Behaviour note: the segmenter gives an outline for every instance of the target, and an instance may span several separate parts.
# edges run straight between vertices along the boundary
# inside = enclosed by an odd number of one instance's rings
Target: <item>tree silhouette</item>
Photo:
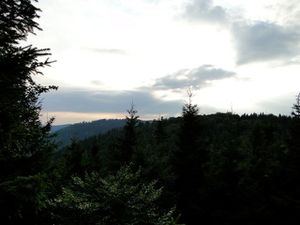
[[[39,174],[46,165],[50,153],[53,147],[48,138],[52,118],[44,127],[39,118],[41,107],[38,100],[41,94],[55,88],[54,86],[43,86],[38,84],[34,81],[33,76],[41,74],[40,68],[48,65],[51,63],[47,57],[44,61],[38,60],[49,56],[48,49],[40,49],[30,46],[23,47],[20,42],[25,41],[29,33],[34,34],[34,29],[40,29],[35,19],[39,17],[38,14],[39,9],[34,6],[30,0],[2,0],[0,3],[0,208],[0,220],[5,224],[14,224],[23,223],[27,218],[33,221],[36,215],[41,206],[41,199],[44,197],[39,190],[41,179]],[[23,197],[20,193],[24,193]]]
[[[165,137],[164,125],[163,122],[164,124],[164,119],[163,117],[159,117],[159,119],[154,122],[156,122],[156,126],[154,131],[154,135],[156,143],[156,144],[160,144],[164,141]]]
[[[128,164],[132,159],[133,154],[134,152],[134,148],[136,144],[136,127],[138,124],[138,120],[139,116],[137,116],[137,110],[135,109],[133,104],[131,104],[131,106],[129,110],[127,110],[128,114],[128,116],[126,116],[126,123],[123,129],[124,133],[123,139],[121,141],[121,156],[120,160],[121,164]]]
[[[292,110],[293,108],[292,116],[297,117],[295,118],[300,118],[300,92],[296,97],[296,103],[293,105]]]
[[[179,210],[182,214],[182,222],[188,224],[197,224],[197,220],[199,216],[195,210],[197,191],[202,180],[202,175],[201,160],[202,160],[199,149],[199,142],[200,128],[198,118],[198,114],[199,110],[197,105],[192,104],[192,93],[189,89],[188,94],[189,102],[183,106],[182,115],[182,120],[181,127],[179,131],[179,136],[178,149],[174,153],[174,160],[173,160],[175,176],[176,176],[175,183],[178,195],[178,201],[177,206]]]
[[[292,199],[295,201],[300,202],[300,146],[300,137],[299,133],[300,129],[300,93],[299,93],[296,98],[296,102],[293,106],[294,111],[292,113],[292,123],[290,127],[289,149],[288,156],[287,164],[285,168],[286,169],[285,186],[290,196],[290,199]],[[300,204],[298,202],[297,206],[299,210]]]

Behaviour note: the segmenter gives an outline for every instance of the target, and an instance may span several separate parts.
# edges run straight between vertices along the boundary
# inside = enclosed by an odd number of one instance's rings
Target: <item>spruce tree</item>
[[[198,224],[197,220],[199,217],[195,208],[197,204],[196,202],[197,198],[197,192],[203,176],[201,167],[202,165],[201,161],[203,160],[199,150],[199,143],[198,143],[200,132],[200,128],[198,119],[198,114],[199,110],[197,105],[193,104],[191,100],[192,94],[189,90],[188,94],[189,102],[183,106],[182,115],[182,120],[181,127],[179,131],[178,142],[178,147],[173,156],[173,160],[175,177],[175,188],[178,196],[177,207],[181,214],[182,223],[183,222],[189,225],[192,224]]]
[[[0,3],[0,208],[0,221],[4,224],[24,224],[27,219],[32,224],[39,223],[34,221],[38,212],[43,205],[44,195],[42,191],[42,178],[41,173],[45,167],[53,146],[49,141],[49,134],[51,119],[44,127],[39,118],[41,107],[39,103],[39,95],[57,87],[52,86],[43,86],[35,82],[33,77],[37,75],[41,74],[40,67],[48,66],[51,62],[47,58],[49,54],[48,49],[39,49],[30,45],[25,47],[23,42],[26,41],[28,34],[34,34],[34,30],[40,30],[38,24],[35,20],[38,16],[39,9],[35,7],[31,0],[2,0]],[[46,58],[44,61],[39,61],[41,57]]]
[[[132,104],[130,109],[126,111],[128,112],[128,116],[126,116],[126,123],[123,130],[124,134],[123,138],[121,142],[121,157],[120,159],[121,165],[127,164],[132,161],[132,157],[134,153],[134,149],[136,145],[137,140],[136,139],[136,128],[138,124],[138,120],[139,116],[137,114],[137,110],[135,109],[133,104]]]
[[[285,169],[288,171],[287,172],[286,176],[287,180],[285,184],[287,191],[291,197],[290,198],[296,200],[294,201],[299,201],[300,197],[300,132],[299,134],[300,128],[300,92],[296,98],[296,102],[293,106],[294,111],[292,113],[292,122],[290,126],[289,150],[288,155],[287,165]]]
[[[154,132],[155,141],[157,145],[162,144],[165,138],[164,123],[163,125],[164,121],[164,119],[165,118],[161,117],[159,119],[155,121],[156,123],[155,129]]]
[[[296,97],[296,103],[293,105],[292,110],[293,108],[292,116],[298,118],[300,118],[300,92]]]

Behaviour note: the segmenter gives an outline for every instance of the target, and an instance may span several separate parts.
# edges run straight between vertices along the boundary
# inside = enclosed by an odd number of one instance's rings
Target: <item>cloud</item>
[[[225,28],[231,33],[235,48],[236,54],[236,64],[241,65],[256,62],[264,62],[276,60],[284,64],[299,63],[300,51],[300,25],[299,21],[300,17],[300,8],[297,0],[270,5],[269,7],[279,17],[272,21],[265,21],[261,20],[257,21],[252,20],[248,20],[243,16],[239,16],[237,17],[231,14],[232,10],[228,10],[221,6],[214,5],[213,0],[191,0],[185,5],[184,18],[185,18],[192,22],[195,21],[221,24]]]
[[[122,49],[106,48],[88,48],[88,50],[94,52],[94,53],[105,54],[111,54],[122,55],[126,55],[128,54],[127,51],[126,51]]]
[[[226,10],[222,7],[213,5],[213,1],[211,0],[192,0],[185,6],[185,10],[183,16],[185,18],[186,18],[191,21],[199,21],[213,23],[220,23],[222,24],[227,22],[227,15]]]
[[[140,90],[132,91],[103,91],[99,92],[83,90],[69,89],[65,89],[62,91],[58,91],[45,94],[43,96],[42,102],[44,111],[69,112],[89,112],[94,113],[98,112],[107,113],[119,113],[126,112],[132,102],[133,102],[140,114],[147,114],[168,113],[172,114],[180,112],[182,101],[164,101],[155,97],[149,92]]]
[[[160,89],[186,89],[190,87],[194,87],[197,88],[202,87],[206,85],[211,81],[216,80],[220,80],[226,78],[232,77],[236,73],[229,71],[228,71],[218,68],[216,68],[211,65],[204,65],[197,68],[189,70],[190,69],[184,69],[177,72],[173,74],[157,79],[154,85],[153,84],[153,88]]]
[[[294,57],[295,57],[299,54],[300,46],[300,32],[294,27],[286,27],[280,26],[274,23],[260,22],[255,23],[251,24],[242,23],[238,24],[233,24],[232,29],[232,34],[235,42],[237,54],[237,64],[244,64],[252,62],[274,60],[279,60],[290,61]]]
[[[211,81],[232,77],[235,73],[218,68],[216,68],[211,65],[203,65],[194,69],[184,69],[170,75],[157,79],[154,85],[141,87],[135,90],[119,91],[105,91],[89,90],[66,88],[57,91],[44,94],[41,99],[41,102],[43,106],[43,112],[55,112],[54,115],[57,115],[59,124],[63,121],[77,121],[80,116],[84,116],[83,118],[106,117],[110,115],[117,115],[126,114],[126,110],[130,107],[131,103],[135,105],[142,118],[152,118],[159,114],[167,116],[174,116],[180,114],[184,101],[179,98],[175,100],[166,100],[169,98],[155,96],[156,92],[161,90],[166,91],[179,92],[192,86],[195,87],[201,87],[206,85]],[[102,85],[97,80],[93,80],[92,83]],[[66,119],[68,114],[73,117],[68,120]]]
[[[271,5],[271,10],[274,10],[276,13],[276,21],[280,22],[284,24],[293,25],[299,25],[300,13],[300,7],[299,0],[290,0],[288,1],[282,0],[277,3],[278,4]]]

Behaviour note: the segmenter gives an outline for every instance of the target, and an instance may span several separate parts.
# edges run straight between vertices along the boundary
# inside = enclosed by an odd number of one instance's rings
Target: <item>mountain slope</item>
[[[78,123],[64,127],[55,132],[55,136],[54,139],[56,143],[57,143],[59,147],[62,147],[71,143],[72,140],[82,140],[89,137],[100,134],[102,134],[110,130],[123,127],[125,125],[126,121],[127,120],[115,119],[111,119],[107,120],[105,119],[101,119],[103,120],[99,120],[90,122],[84,122]]]
[[[72,125],[70,124],[65,124],[61,125],[52,125],[51,128],[51,132],[54,133],[64,128],[67,128],[65,127]]]

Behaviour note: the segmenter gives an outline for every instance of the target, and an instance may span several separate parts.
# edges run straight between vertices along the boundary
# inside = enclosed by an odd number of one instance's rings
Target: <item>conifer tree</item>
[[[136,144],[136,127],[138,124],[138,120],[139,116],[137,114],[137,110],[135,109],[133,104],[131,104],[131,109],[127,110],[128,114],[128,116],[126,116],[126,123],[123,130],[124,130],[124,136],[121,142],[121,160],[120,158],[121,164],[127,164],[132,160],[132,156],[134,152],[134,148]]]
[[[157,144],[161,144],[163,141],[165,137],[164,124],[163,125],[164,121],[164,119],[165,118],[161,117],[156,121],[156,126],[155,128],[154,135],[156,143]]]
[[[288,162],[286,167],[287,173],[287,182],[285,182],[286,185],[288,189],[289,194],[292,195],[291,199],[299,200],[300,198],[300,132],[299,134],[300,126],[300,93],[299,93],[296,98],[296,102],[293,106],[294,111],[292,113],[292,123],[290,127],[290,138],[289,143]]]
[[[297,117],[295,118],[300,118],[300,93],[299,93],[296,98],[296,103],[293,105],[292,110],[293,108],[292,116]]]
[[[39,118],[41,107],[38,100],[41,94],[57,87],[51,86],[42,86],[34,81],[33,76],[41,74],[40,67],[48,66],[51,62],[47,58],[43,61],[39,61],[41,57],[46,58],[49,54],[48,49],[41,49],[31,46],[25,46],[20,44],[21,41],[26,41],[28,34],[34,34],[35,29],[40,30],[38,24],[35,20],[38,16],[39,9],[35,7],[31,0],[2,0],[0,3],[0,208],[0,221],[4,224],[24,224],[26,220],[30,220],[31,225],[37,223],[34,220],[39,210],[43,204],[42,181],[40,174],[45,167],[53,146],[49,141],[49,134],[51,119],[44,127]]]
[[[178,195],[178,199],[177,206],[182,216],[182,222],[183,222],[189,225],[192,224],[199,224],[196,220],[199,216],[194,208],[196,204],[195,202],[197,195],[197,190],[201,182],[202,177],[201,160],[198,141],[200,132],[200,129],[198,119],[198,114],[199,110],[197,105],[192,104],[192,93],[189,89],[188,94],[189,100],[187,104],[184,105],[182,112],[182,122],[181,127],[179,133],[179,137],[178,148],[174,154],[174,170],[176,178],[175,183]]]
[[[156,182],[152,182],[146,183],[142,182],[141,171],[135,172],[131,166],[125,166],[120,168],[115,175],[106,176],[105,178],[100,177],[96,172],[87,175],[83,178],[77,177],[73,177],[72,182],[68,186],[63,188],[62,194],[50,202],[50,208],[53,213],[54,217],[58,222],[57,224],[70,225],[80,225],[84,224],[89,225],[143,225],[178,225],[174,216],[174,209],[164,211],[158,207],[158,201],[162,193],[162,188],[156,188]]]

